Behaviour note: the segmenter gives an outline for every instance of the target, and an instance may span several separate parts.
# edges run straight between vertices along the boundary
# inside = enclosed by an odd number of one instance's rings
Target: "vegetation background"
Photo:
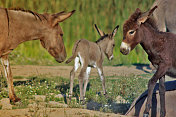
[[[140,46],[138,46],[127,56],[122,55],[119,50],[120,45],[122,40],[122,29],[124,21],[134,12],[136,8],[140,8],[143,12],[150,8],[154,1],[155,0],[0,0],[0,7],[13,8],[19,7],[30,10],[40,13],[48,12],[49,13],[54,13],[62,11],[70,11],[74,9],[76,10],[75,14],[72,17],[60,24],[64,32],[64,41],[66,48],[68,57],[71,56],[73,44],[79,39],[84,38],[91,41],[95,41],[100,37],[94,28],[94,24],[97,24],[99,28],[103,30],[106,33],[111,33],[116,25],[121,25],[115,37],[116,45],[114,53],[115,59],[111,62],[105,61],[105,65],[127,64],[140,63],[148,63],[147,56]],[[45,49],[42,48],[39,41],[30,41],[20,45],[12,52],[10,56],[12,60],[11,63],[14,64],[28,64],[49,65],[58,65],[52,57],[48,53]]]

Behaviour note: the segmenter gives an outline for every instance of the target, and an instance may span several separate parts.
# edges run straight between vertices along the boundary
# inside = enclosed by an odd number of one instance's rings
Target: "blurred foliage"
[[[3,7],[10,8],[19,7],[30,10],[40,13],[48,12],[49,13],[54,13],[62,11],[70,11],[74,9],[76,10],[75,14],[72,17],[60,24],[63,29],[64,33],[64,40],[66,48],[68,55],[68,57],[71,56],[72,48],[76,40],[83,38],[93,41],[97,40],[100,37],[95,30],[93,26],[96,23],[103,31],[110,34],[116,25],[121,25],[115,37],[116,43],[116,47],[114,52],[115,58],[113,62],[111,63],[106,60],[105,64],[121,64],[144,63],[148,63],[148,61],[145,53],[139,45],[127,56],[122,55],[119,50],[120,45],[122,38],[122,29],[124,21],[134,12],[136,8],[140,8],[143,12],[149,9],[154,1],[155,0],[0,0],[0,6]],[[22,44],[16,49],[12,53],[11,57],[13,64],[29,64],[52,65],[56,64],[55,60],[42,48],[39,41],[31,41]]]

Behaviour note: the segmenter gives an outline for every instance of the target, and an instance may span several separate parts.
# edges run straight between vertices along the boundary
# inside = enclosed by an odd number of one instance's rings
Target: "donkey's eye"
[[[128,34],[133,35],[135,31],[133,30],[132,30],[128,32],[130,33]]]
[[[115,45],[116,44],[113,44],[113,48]]]
[[[63,34],[60,34],[60,36],[63,36]]]

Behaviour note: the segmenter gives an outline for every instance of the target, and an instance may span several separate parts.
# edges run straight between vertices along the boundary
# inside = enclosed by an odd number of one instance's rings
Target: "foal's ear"
[[[153,12],[154,12],[157,7],[156,5],[155,7],[154,7],[148,11],[144,13],[141,14],[137,20],[137,21],[139,25],[143,23],[145,23],[145,22]]]
[[[53,19],[52,27],[53,25],[54,27],[57,23],[62,22],[71,16],[75,11],[74,9],[73,11],[66,13],[63,11],[52,15]]]
[[[112,34],[113,39],[119,27],[119,25],[117,25],[114,29],[112,33]]]
[[[100,36],[104,36],[106,34],[98,28],[96,24],[94,24],[95,27]]]

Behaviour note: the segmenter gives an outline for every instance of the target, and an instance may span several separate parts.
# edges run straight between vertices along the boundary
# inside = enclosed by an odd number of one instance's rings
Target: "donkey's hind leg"
[[[13,83],[13,79],[11,71],[10,64],[8,60],[8,56],[4,56],[2,57],[1,58],[1,62],[5,72],[5,76],[7,80],[9,92],[9,97],[12,102],[16,102],[22,100],[16,96],[14,90]]]
[[[87,67],[86,72],[86,74],[84,78],[84,85],[83,98],[85,98],[86,90],[89,79],[90,71],[91,71],[91,67]]]
[[[83,81],[85,77],[87,66],[83,67],[85,66],[83,66],[80,73],[78,77],[79,78],[79,82],[80,94],[80,102],[82,103],[83,102],[84,104],[83,91]]]
[[[70,87],[69,96],[71,102],[71,100],[73,89],[73,85],[75,74],[75,73],[78,69],[80,66],[79,57],[76,57],[74,63],[75,61],[74,66],[70,73]]]

